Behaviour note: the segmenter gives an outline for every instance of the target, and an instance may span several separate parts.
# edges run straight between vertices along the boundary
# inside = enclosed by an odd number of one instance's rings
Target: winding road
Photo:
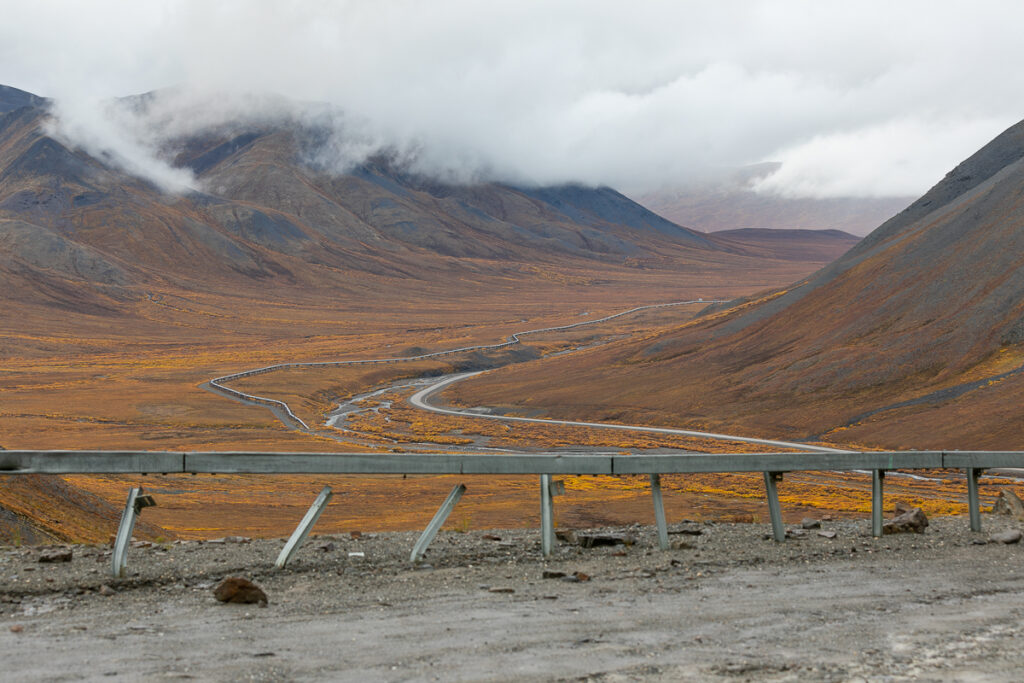
[[[365,364],[399,363],[448,356],[465,352],[500,349],[521,343],[521,338],[528,335],[567,330],[608,321],[644,310],[705,303],[723,303],[728,300],[707,300],[699,299],[640,306],[600,318],[563,325],[515,332],[503,342],[470,346],[405,357],[393,357],[374,359],[284,363],[271,365],[214,378],[207,383],[212,390],[235,399],[268,407],[285,423],[292,422],[291,426],[307,431],[313,430],[291,410],[287,403],[279,400],[238,391],[227,386],[228,382],[279,370],[304,367],[337,367]],[[844,450],[795,442],[764,439],[692,430],[634,425],[570,421],[553,419],[514,417],[440,407],[429,404],[427,400],[431,395],[457,382],[481,373],[471,372],[445,377],[417,392],[410,399],[410,404],[422,410],[463,417],[497,420],[508,422],[525,422],[588,427],[696,437],[773,446],[810,452],[843,453]]]

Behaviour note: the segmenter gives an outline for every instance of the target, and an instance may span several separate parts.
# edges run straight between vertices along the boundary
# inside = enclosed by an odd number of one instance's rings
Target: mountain
[[[141,294],[139,288],[156,284],[194,289],[247,288],[260,283],[295,289],[353,288],[351,273],[427,281],[449,276],[452,270],[480,270],[469,261],[480,259],[495,263],[556,264],[566,260],[599,266],[710,252],[728,254],[731,250],[700,233],[667,221],[611,189],[574,186],[528,188],[492,183],[454,186],[412,174],[382,153],[346,173],[330,172],[307,160],[323,134],[314,128],[283,124],[203,130],[175,142],[166,155],[178,166],[192,170],[201,189],[169,196],[151,183],[123,171],[109,158],[91,155],[48,134],[45,99],[7,87],[0,94],[5,113],[0,114],[0,282],[20,300],[99,313],[116,311]]]
[[[460,402],[473,405],[506,405],[562,415],[615,418],[680,425],[699,424],[741,432],[899,447],[1024,449],[1024,432],[1019,410],[1024,387],[1024,121],[1007,130],[954,169],[933,188],[830,265],[787,288],[707,310],[697,322],[640,341],[611,346],[531,368],[524,366],[473,380],[452,393]],[[556,372],[575,379],[571,390],[550,387]]]
[[[785,260],[828,263],[838,258],[859,242],[860,238],[840,230],[768,229],[749,229],[743,229],[719,231],[708,237],[722,246],[730,246],[769,258]]]
[[[681,187],[667,188],[635,196],[636,201],[667,219],[707,232],[736,229],[802,229],[813,230],[832,229],[860,235],[865,234],[909,205],[914,197],[885,197],[792,198],[759,193],[752,189],[752,182],[777,170],[778,163],[765,163],[745,168],[729,176],[713,181]]]

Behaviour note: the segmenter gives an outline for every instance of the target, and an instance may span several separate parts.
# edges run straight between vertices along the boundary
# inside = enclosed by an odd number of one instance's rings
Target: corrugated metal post
[[[554,539],[553,502],[551,488],[551,474],[542,474],[540,478],[541,518],[542,552],[545,557],[549,557],[553,551]]]
[[[664,551],[669,549],[669,543],[668,534],[659,474],[650,474],[651,491],[654,508],[657,531],[658,536],[659,548]]]
[[[125,574],[127,549],[130,541],[137,517],[138,511],[135,505],[136,499],[141,493],[141,488],[132,488],[129,493],[125,507],[123,511],[114,546],[112,557],[112,575],[116,578],[123,578]]]
[[[291,558],[307,537],[311,529],[325,508],[332,496],[332,489],[328,486],[324,486],[320,493],[307,512],[291,536],[275,562],[275,567],[279,569],[284,568]]]
[[[774,541],[781,542],[785,540],[785,529],[783,523],[777,489],[777,482],[782,479],[783,472],[764,472],[764,477],[766,492],[768,500],[770,517],[773,531]]]
[[[112,555],[112,575],[116,578],[124,578],[127,562],[127,553],[136,521],[142,508],[156,505],[151,495],[144,495],[141,486],[130,490],[118,529]]]
[[[877,469],[872,471],[872,535],[880,538],[883,534],[883,486],[886,470],[879,470]]]
[[[418,563],[423,557],[427,548],[458,502],[466,489],[465,485],[459,484],[453,488],[413,547],[410,558],[411,563]]]
[[[977,532],[981,532],[980,502],[979,498],[978,481],[980,475],[984,472],[984,468],[966,467],[968,491],[969,517],[971,531]]]

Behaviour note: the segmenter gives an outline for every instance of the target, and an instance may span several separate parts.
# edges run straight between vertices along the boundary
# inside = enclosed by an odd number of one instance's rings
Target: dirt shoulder
[[[1022,680],[1024,661],[1018,646],[1024,634],[1024,546],[985,542],[990,533],[1016,526],[1008,517],[985,517],[986,532],[972,535],[964,518],[936,518],[925,534],[871,538],[867,521],[824,521],[828,539],[813,529],[780,545],[768,539],[766,525],[681,523],[672,527],[675,549],[659,552],[649,526],[600,530],[634,537],[635,544],[586,548],[563,541],[549,561],[542,560],[536,530],[441,533],[419,569],[407,561],[415,533],[320,537],[309,540],[287,571],[272,569],[283,540],[192,542],[132,548],[127,579],[109,579],[109,547],[75,545],[71,563],[39,563],[40,548],[0,548],[0,643],[7,670],[23,680],[194,678],[205,680],[849,680],[883,678],[890,680]],[[248,576],[265,588],[271,605],[223,605],[212,598],[212,585],[226,575]],[[566,577],[544,578],[544,572],[563,572]]]

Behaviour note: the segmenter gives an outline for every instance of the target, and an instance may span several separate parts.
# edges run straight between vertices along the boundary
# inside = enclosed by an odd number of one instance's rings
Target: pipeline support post
[[[781,513],[781,509],[778,497],[777,483],[782,480],[783,472],[764,472],[764,479],[774,540],[778,542],[784,542],[786,535]]]
[[[311,529],[323,511],[333,495],[332,489],[328,486],[324,486],[320,493],[296,528],[279,555],[275,563],[275,568],[280,569],[284,568],[298,549],[308,536]]]
[[[541,530],[542,552],[545,557],[549,557],[552,553],[554,542],[554,528],[553,513],[552,480],[550,474],[542,474],[540,477],[541,519]]]
[[[884,508],[883,499],[883,487],[886,470],[876,469],[872,471],[872,533],[873,537],[881,537],[883,534],[883,512]]]
[[[651,491],[656,523],[659,547],[663,551],[668,550],[669,546],[668,533],[661,488],[660,474],[651,474],[650,479]]]
[[[142,508],[156,505],[153,497],[149,495],[144,495],[142,487],[135,487],[130,490],[119,525],[112,554],[112,574],[114,578],[124,578],[127,562],[127,553],[136,521]]]
[[[977,532],[981,531],[980,501],[979,497],[978,482],[979,478],[984,471],[984,468],[966,467],[968,491],[969,519],[971,531]]]
[[[421,561],[428,547],[466,490],[466,486],[460,483],[453,488],[415,544],[410,555],[410,561],[415,564]]]

